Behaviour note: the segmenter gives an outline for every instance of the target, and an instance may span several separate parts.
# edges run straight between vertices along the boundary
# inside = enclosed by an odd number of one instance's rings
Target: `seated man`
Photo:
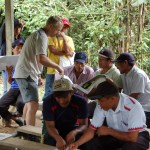
[[[18,114],[21,115],[23,114],[23,109],[24,105],[20,91],[17,82],[16,84],[16,80],[12,77],[14,73],[14,69],[11,65],[10,67],[6,67],[6,70],[8,74],[8,81],[11,85],[11,86],[8,92],[7,92],[1,97],[0,102],[0,114],[4,120],[5,122],[5,126],[10,126],[10,119],[14,120],[20,127],[21,125],[22,127],[23,123],[16,115],[12,115],[8,110],[10,105],[14,105],[16,102],[16,106]],[[12,51],[14,55],[19,55],[22,48],[24,41],[19,39],[14,42],[12,46]]]
[[[133,98],[130,97],[124,94],[123,93],[119,94],[118,89],[115,84],[110,81],[107,80],[99,84],[97,88],[93,93],[89,94],[89,98],[94,99],[98,99],[98,103],[99,103],[96,108],[94,114],[91,124],[87,130],[84,133],[80,139],[70,145],[70,150],[75,150],[79,146],[85,143],[87,143],[84,145],[86,150],[115,150],[119,148],[122,148],[122,150],[145,150],[149,148],[149,134],[147,130],[146,132],[146,118],[144,112],[140,103]],[[106,117],[107,125],[109,126],[104,126],[103,123],[105,119]]]
[[[64,74],[69,77],[74,84],[76,84],[80,85],[85,82],[89,80],[93,77],[94,73],[94,70],[90,67],[87,65],[86,66],[87,60],[87,55],[83,52],[78,52],[75,54],[74,61],[74,65],[66,67],[65,69],[64,67]],[[78,94],[84,96],[84,93],[83,93],[79,91],[74,91]]]
[[[113,63],[114,57],[114,51],[113,53],[112,49],[107,48],[103,48],[99,53],[99,62],[98,60],[99,67],[100,69],[96,71],[94,75],[105,74],[108,78],[112,79],[112,81],[116,84],[119,89],[122,89],[122,84],[120,72],[117,68]]]
[[[76,84],[80,85],[85,82],[91,79],[94,75],[94,71],[90,66],[86,65],[87,61],[87,55],[83,52],[80,51],[75,54],[74,61],[74,65],[66,67],[65,69],[64,67],[64,74],[69,77],[74,84]],[[93,115],[93,114],[95,107],[96,103],[92,102],[89,102],[88,105],[89,113],[89,117],[90,119]],[[73,91],[77,94],[78,94],[87,98],[84,93],[78,90]]]
[[[144,110],[146,117],[146,124],[149,129],[150,127],[150,80],[147,74],[142,70],[135,65],[136,61],[134,57],[131,53],[124,52],[119,55],[117,59],[116,59],[113,61],[117,63],[116,64],[121,73],[121,77],[123,85],[123,93],[128,95],[134,98],[139,102],[140,102]]]
[[[43,120],[45,121],[46,129],[44,135],[44,144],[52,145],[57,147],[59,149],[64,149],[70,144],[75,141],[76,138],[87,128],[88,122],[88,111],[87,104],[86,100],[82,97],[73,93],[72,85],[70,81],[68,79],[62,78],[63,79],[55,80],[54,83],[53,90],[53,94],[50,95],[44,99],[43,104]]]

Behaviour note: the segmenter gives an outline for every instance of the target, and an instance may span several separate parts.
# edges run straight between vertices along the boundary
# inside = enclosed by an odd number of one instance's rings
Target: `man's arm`
[[[55,126],[55,122],[53,121],[45,121],[47,130],[50,136],[55,139],[56,143],[56,147],[59,149],[62,149],[66,147],[66,143],[64,139],[60,136],[58,131]]]
[[[81,145],[89,141],[94,137],[95,133],[96,130],[93,129],[89,127],[80,138],[80,139],[73,143],[69,146],[69,150],[75,150]]]
[[[67,134],[66,139],[67,144],[70,144],[75,141],[75,136],[80,133],[82,133],[87,129],[88,123],[88,118],[84,119],[78,119],[79,125],[78,127]]]
[[[63,74],[63,69],[58,65],[49,59],[46,55],[42,54],[41,53],[38,57],[40,58],[38,58],[40,63],[45,66],[47,67],[51,67],[55,69],[60,73]]]
[[[73,41],[71,42],[67,41],[67,40],[66,36],[64,32],[60,32],[58,36],[62,37],[63,41],[63,51],[66,53],[64,55],[72,57],[74,53],[71,49],[71,47],[69,46],[69,42],[70,44],[74,42]],[[74,45],[73,44],[73,46],[74,46]]]
[[[8,83],[11,84],[12,82],[12,76],[13,66],[6,66],[6,70],[8,74]]]
[[[65,52],[61,50],[57,49],[52,45],[49,45],[48,48],[50,52],[56,55],[60,56],[65,55]]]
[[[136,142],[136,141],[138,137],[138,133],[140,132],[136,131],[128,132],[123,132],[115,130],[111,128],[109,128],[105,126],[101,126],[97,131],[98,136],[104,136],[109,135],[113,137],[118,139],[119,140],[132,142]]]

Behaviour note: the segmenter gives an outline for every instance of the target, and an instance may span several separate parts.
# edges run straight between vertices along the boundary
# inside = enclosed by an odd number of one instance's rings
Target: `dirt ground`
[[[0,133],[7,133],[11,134],[15,132],[16,132],[16,131],[18,127],[18,126],[13,120],[11,123],[11,127],[4,127],[2,121],[2,119],[0,119]],[[36,126],[42,126],[42,120],[40,120],[41,115],[41,111],[37,111],[36,118]]]

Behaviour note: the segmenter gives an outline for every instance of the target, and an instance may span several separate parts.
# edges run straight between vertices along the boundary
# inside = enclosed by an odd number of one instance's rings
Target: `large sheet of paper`
[[[19,57],[19,55],[10,55],[6,56],[0,56],[0,71],[7,69],[6,68],[6,66],[14,66],[15,67]]]
[[[0,133],[0,141],[10,137],[13,135],[5,133]]]

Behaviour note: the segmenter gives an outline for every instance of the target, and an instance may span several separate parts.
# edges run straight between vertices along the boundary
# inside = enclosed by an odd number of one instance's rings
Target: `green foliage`
[[[27,35],[41,27],[44,26],[45,22],[49,16],[53,15],[57,15],[68,18],[71,22],[71,26],[69,34],[73,39],[75,44],[76,51],[84,51],[88,54],[89,58],[89,64],[93,66],[93,67],[97,67],[97,63],[98,57],[97,52],[103,47],[111,47],[117,55],[120,52],[121,44],[123,38],[122,35],[126,40],[126,27],[125,27],[127,19],[127,10],[126,1],[122,0],[108,0],[110,1],[102,0],[14,0],[14,7],[15,17],[18,18],[24,19],[26,23],[23,33],[24,36],[27,37]],[[148,3],[146,6],[147,8],[145,19],[145,23],[142,41],[143,42],[139,43],[135,40],[134,42],[130,43],[130,47],[129,51],[135,54],[137,58],[138,62],[137,62],[139,66],[148,71],[150,71],[146,68],[150,68],[149,56],[150,56],[149,50],[150,44],[150,24],[149,26],[150,18],[150,11]],[[130,6],[130,22],[133,28],[132,30],[134,34],[134,39],[137,39],[138,33],[138,14],[139,16],[138,8],[139,4],[145,3],[149,1],[143,0],[133,0]],[[1,16],[4,16],[4,0],[0,0],[0,10]],[[2,19],[0,16],[0,23]],[[124,24],[120,24],[121,21]]]

